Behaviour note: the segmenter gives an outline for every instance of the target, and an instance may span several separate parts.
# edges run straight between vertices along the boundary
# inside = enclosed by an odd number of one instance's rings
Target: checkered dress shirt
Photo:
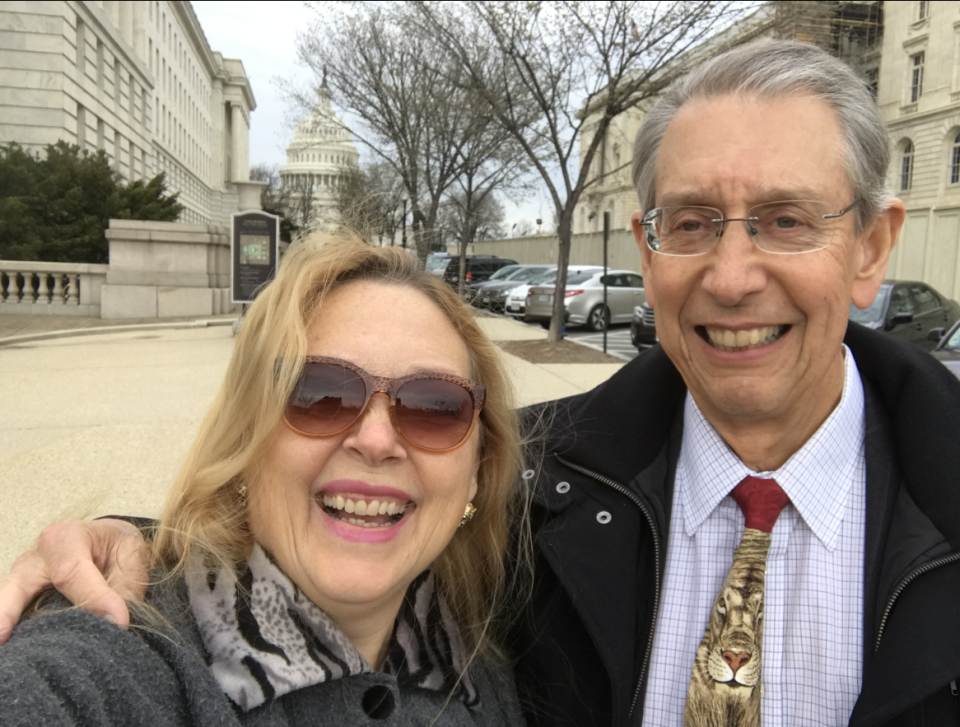
[[[689,394],[685,403],[683,440],[678,464],[668,544],[663,598],[655,633],[642,724],[660,727],[681,726],[694,658],[716,596],[723,583],[744,529],[744,517],[728,493],[747,475],[775,478],[791,499],[773,529],[766,576],[762,670],[762,724],[766,727],[847,724],[860,691],[862,659],[862,599],[866,486],[864,393],[853,355],[845,348],[845,379],[842,401],[808,442],[779,471],[756,473],[746,467],[707,421]]]

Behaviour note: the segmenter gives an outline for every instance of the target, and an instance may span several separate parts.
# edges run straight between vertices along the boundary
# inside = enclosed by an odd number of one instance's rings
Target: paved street
[[[638,351],[631,341],[629,324],[614,324],[607,333],[607,353],[630,361],[638,355]],[[566,333],[565,339],[603,352],[603,333],[596,333],[581,329],[574,329]]]
[[[198,426],[219,385],[234,345],[230,326],[223,317],[206,326],[205,321],[166,321],[104,332],[92,330],[99,319],[74,319],[73,329],[62,334],[51,330],[47,316],[0,316],[0,328],[16,335],[0,338],[0,498],[0,572],[6,572],[14,557],[32,544],[42,526],[57,519],[120,513],[156,516]],[[534,364],[505,352],[504,357],[520,405],[581,393],[604,381],[623,365],[618,363]],[[546,331],[499,317],[482,317],[477,320],[493,341],[545,339]]]

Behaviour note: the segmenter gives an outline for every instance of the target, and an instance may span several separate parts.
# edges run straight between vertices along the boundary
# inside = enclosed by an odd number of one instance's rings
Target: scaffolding
[[[883,10],[881,1],[854,2],[797,0],[789,1],[775,1],[774,33],[776,37],[811,42],[844,61],[860,74],[875,88],[883,26],[882,21]]]

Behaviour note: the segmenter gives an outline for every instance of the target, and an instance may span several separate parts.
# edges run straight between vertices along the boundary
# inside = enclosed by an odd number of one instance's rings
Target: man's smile
[[[727,352],[737,352],[761,347],[772,343],[780,338],[791,327],[788,325],[773,325],[747,329],[740,329],[736,330],[703,326],[696,326],[697,333],[716,349]]]

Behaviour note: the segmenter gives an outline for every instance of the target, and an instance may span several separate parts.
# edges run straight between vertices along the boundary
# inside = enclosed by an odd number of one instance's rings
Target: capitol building
[[[286,148],[287,162],[280,170],[281,188],[284,194],[286,215],[298,227],[311,229],[331,229],[338,221],[338,193],[346,176],[359,170],[359,156],[349,131],[332,109],[330,89],[324,79],[317,93],[317,102],[310,115],[298,125],[292,143]]]

